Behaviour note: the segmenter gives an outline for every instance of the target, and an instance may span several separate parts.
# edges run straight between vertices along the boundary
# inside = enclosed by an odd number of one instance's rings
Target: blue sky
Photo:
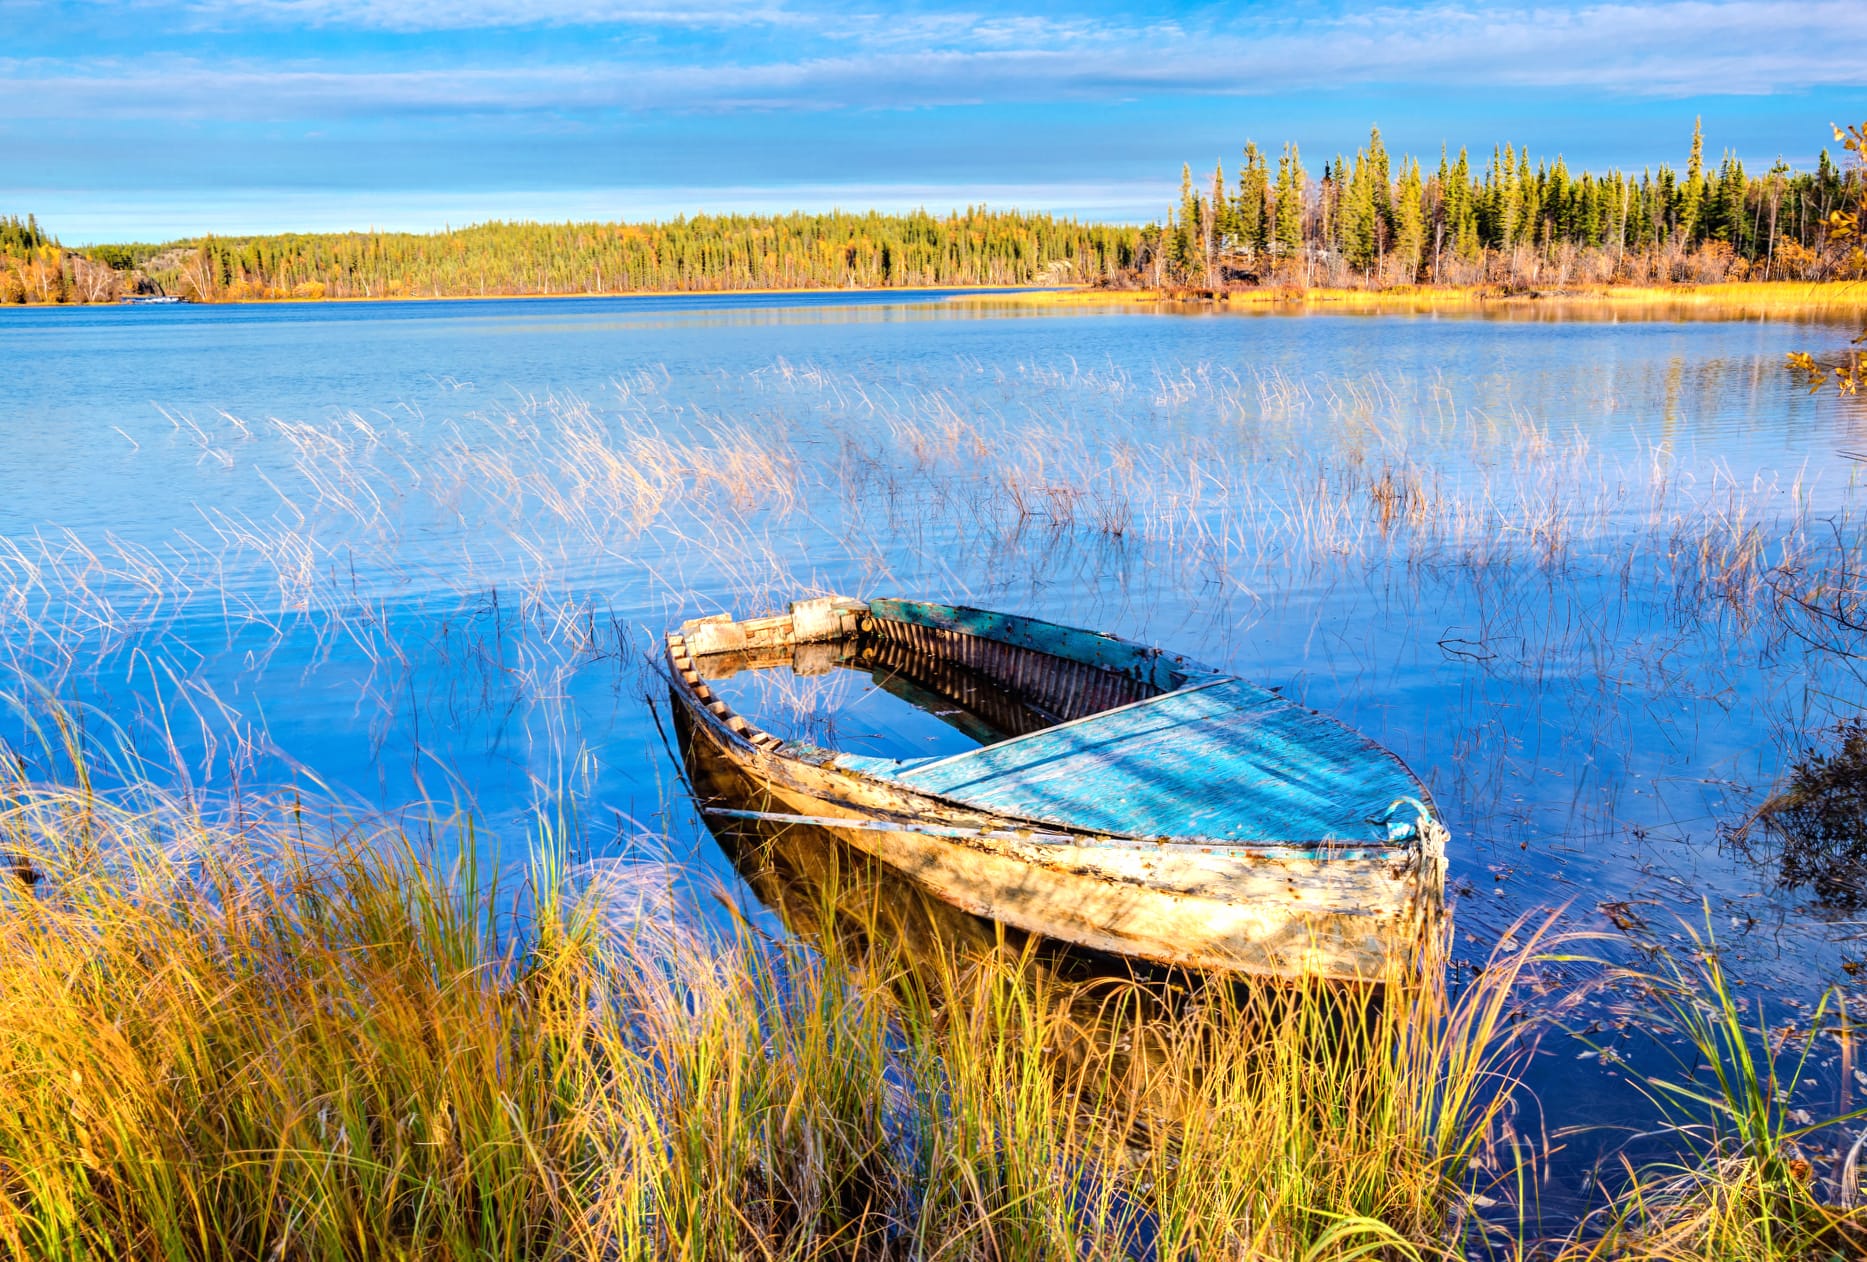
[[[1436,156],[1442,142],[1485,151],[1506,140],[1586,166],[1682,163],[1694,115],[1703,115],[1711,157],[1732,148],[1749,162],[1811,163],[1832,122],[1867,118],[1867,3],[1857,0],[1490,4],[1454,0],[1225,6],[1010,0],[935,0],[888,10],[847,0],[0,0],[0,212],[33,212],[69,242],[301,228],[430,228],[494,218],[654,218],[698,210],[1004,205],[1131,221],[1157,217],[1176,190],[1180,162],[1234,167],[1243,140],[1299,142],[1313,171],[1331,153],[1353,150],[1377,122],[1392,148]]]

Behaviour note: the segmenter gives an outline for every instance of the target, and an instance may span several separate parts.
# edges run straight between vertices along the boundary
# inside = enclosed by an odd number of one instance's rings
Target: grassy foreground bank
[[[399,829],[318,829],[294,807],[220,826],[171,801],[113,808],[86,790],[15,781],[0,789],[0,846],[39,879],[0,879],[0,1248],[29,1259],[650,1258],[1414,1258],[1528,1256],[1539,1141],[1511,1123],[1522,1061],[1534,1045],[1514,998],[1535,967],[1535,933],[1453,995],[1436,968],[1369,1004],[1317,989],[1200,988],[1176,998],[1140,982],[1073,982],[1027,950],[899,952],[902,933],[824,934],[813,948],[704,931],[672,905],[654,867],[575,870],[541,857],[521,891],[434,858],[461,838]],[[1841,1257],[1859,1243],[1794,1149],[1772,1074],[1721,991],[1715,963],[1646,979],[1730,1085],[1710,1111],[1698,1162],[1629,1176],[1583,1235],[1549,1244],[1544,1257]]]

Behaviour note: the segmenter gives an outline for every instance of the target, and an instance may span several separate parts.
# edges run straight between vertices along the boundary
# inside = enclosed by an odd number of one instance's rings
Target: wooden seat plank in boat
[[[1397,800],[1417,794],[1417,783],[1402,764],[1367,738],[1261,687],[1237,678],[1221,678],[947,758],[886,767],[871,759],[866,769],[915,789],[1003,815],[1133,837],[1172,836],[1234,842],[1370,842],[1385,838],[1385,830],[1370,821]]]

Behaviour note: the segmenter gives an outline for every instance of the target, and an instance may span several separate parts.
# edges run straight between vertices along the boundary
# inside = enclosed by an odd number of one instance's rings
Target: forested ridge
[[[1089,225],[1047,215],[974,208],[948,215],[864,213],[698,216],[650,224],[493,222],[434,234],[364,232],[203,238],[160,245],[107,246],[68,252],[46,238],[1,248],[11,277],[0,275],[0,296],[9,301],[84,301],[73,284],[60,291],[54,273],[105,265],[116,276],[120,292],[163,292],[205,301],[275,298],[361,298],[814,288],[1003,285],[1100,280],[1133,270],[1144,231],[1138,227]]]
[[[32,218],[0,218],[0,303],[104,302],[136,293],[176,295],[202,301],[996,285],[1079,283],[1214,291],[1252,285],[1306,286],[1647,284],[1836,279],[1867,275],[1867,255],[1836,224],[1861,199],[1861,166],[1843,171],[1823,151],[1813,171],[1794,171],[1780,160],[1758,173],[1727,152],[1713,165],[1695,127],[1683,170],[1665,163],[1636,173],[1572,171],[1561,156],[1534,159],[1527,149],[1499,144],[1484,161],[1442,150],[1433,164],[1388,153],[1377,128],[1355,155],[1331,157],[1313,177],[1294,143],[1272,155],[1247,141],[1231,179],[1222,163],[1202,181],[1183,166],[1181,196],[1161,222],[1143,227],[1087,224],[1053,216],[973,207],[945,215],[864,213],[703,215],[645,224],[493,222],[433,234],[361,232],[194,238],[177,242],[65,248]]]

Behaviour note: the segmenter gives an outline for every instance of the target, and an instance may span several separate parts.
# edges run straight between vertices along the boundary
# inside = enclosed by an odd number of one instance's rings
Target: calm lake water
[[[593,856],[655,853],[675,878],[751,897],[693,813],[652,711],[659,689],[644,654],[674,620],[727,608],[749,613],[811,591],[922,596],[1026,612],[1156,643],[1289,691],[1396,750],[1431,788],[1453,831],[1451,874],[1462,947],[1478,960],[1524,914],[1560,906],[1570,926],[1610,935],[1590,950],[1626,954],[1616,922],[1667,944],[1710,922],[1737,974],[1784,1020],[1867,959],[1858,901],[1785,880],[1782,848],[1754,828],[1746,845],[1729,835],[1836,723],[1867,710],[1861,636],[1794,603],[1858,573],[1867,402],[1810,395],[1781,369],[1786,350],[1838,348],[1854,330],[1822,323],[1678,320],[1535,308],[1482,317],[1278,315],[1031,307],[906,294],[0,311],[0,689],[20,701],[3,738],[38,759],[30,721],[46,694],[83,706],[99,748],[127,745],[208,798],[286,786],[369,810],[428,800],[472,807],[491,858],[522,864],[544,813]],[[828,681],[748,682],[738,704],[874,752],[924,752],[956,737],[840,672]],[[1619,1067],[1556,1035],[1530,1073],[1551,1127],[1646,1114]],[[1836,1109],[1851,1086],[1832,1057],[1808,1092],[1810,1109]]]

